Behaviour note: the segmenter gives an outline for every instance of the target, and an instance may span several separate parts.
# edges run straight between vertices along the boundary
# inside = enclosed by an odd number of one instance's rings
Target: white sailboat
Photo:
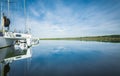
[[[1,4],[1,21],[2,31],[0,33],[0,48],[2,48],[10,46],[16,44],[16,42],[22,42],[26,43],[26,44],[28,47],[31,46],[31,38],[32,38],[31,34],[26,33],[28,34],[24,33],[18,33],[12,32],[8,32],[10,23],[9,17],[8,19],[4,14],[3,12],[2,14],[2,2]],[[5,29],[7,26],[8,30],[6,32]],[[9,8],[9,0],[8,1],[8,10]],[[25,1],[24,0],[24,2],[25,2]],[[25,8],[25,5],[24,6]]]
[[[29,34],[17,33],[10,32],[6,32],[1,36],[0,37],[0,48],[2,48],[14,45],[15,43],[16,45],[16,42],[22,43],[26,43],[28,45],[26,46],[31,46],[31,37],[33,37]]]

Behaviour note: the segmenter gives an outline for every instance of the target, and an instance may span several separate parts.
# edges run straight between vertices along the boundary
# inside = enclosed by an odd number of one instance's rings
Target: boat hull
[[[8,47],[12,45],[13,45],[14,41],[14,40],[8,38],[2,37],[0,37],[0,48],[3,48]]]
[[[29,46],[31,46],[31,35],[29,34],[17,33],[9,32],[5,32],[3,37],[1,34],[0,39],[0,48],[8,47],[9,46],[14,45],[16,41],[22,41],[27,42],[25,43]]]

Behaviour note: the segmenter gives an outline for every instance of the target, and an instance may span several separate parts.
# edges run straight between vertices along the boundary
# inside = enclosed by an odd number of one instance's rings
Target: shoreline
[[[109,42],[120,43],[120,35],[106,35],[102,36],[94,36],[80,37],[70,37],[66,38],[68,37],[64,38],[40,38],[40,40],[72,40],[85,41],[92,41],[105,42]]]

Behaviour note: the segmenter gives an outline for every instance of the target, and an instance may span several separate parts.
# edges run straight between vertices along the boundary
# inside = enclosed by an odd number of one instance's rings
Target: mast
[[[2,1],[1,3],[1,27],[2,25]]]
[[[24,0],[24,10],[25,22],[25,33],[29,32],[27,30],[26,18],[26,1]]]
[[[3,35],[5,33],[4,26],[4,21],[2,11],[2,1],[1,4],[1,21],[2,31]]]
[[[10,6],[9,2],[10,4],[10,0],[8,0],[8,16],[9,18],[9,11],[10,7],[9,6]]]

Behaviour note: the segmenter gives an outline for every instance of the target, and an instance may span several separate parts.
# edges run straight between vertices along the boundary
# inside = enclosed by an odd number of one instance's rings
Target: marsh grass
[[[120,43],[120,35],[107,35],[103,36],[96,36],[82,37],[78,37],[64,38],[40,38],[40,40],[74,40],[87,41],[93,41],[106,42],[113,42]]]

